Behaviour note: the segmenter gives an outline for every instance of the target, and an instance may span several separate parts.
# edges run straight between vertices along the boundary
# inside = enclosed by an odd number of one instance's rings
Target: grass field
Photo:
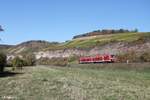
[[[133,66],[132,70],[126,69],[121,67],[119,68],[112,67],[112,65],[107,65],[109,66],[108,68],[106,63],[105,65],[76,65],[68,67],[61,67],[43,66],[29,67],[25,68],[21,71],[17,71],[16,73],[10,73],[5,75],[1,75],[0,78],[0,100],[2,99],[7,100],[8,98],[12,100],[150,100],[150,68],[149,64],[146,64],[147,67],[143,68],[140,68],[139,64]],[[127,65],[123,64],[125,65],[123,66],[129,66]],[[103,67],[106,66],[106,68]]]

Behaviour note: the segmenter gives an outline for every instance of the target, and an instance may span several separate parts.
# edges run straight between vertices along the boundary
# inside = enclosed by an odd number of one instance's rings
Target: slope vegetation
[[[147,50],[144,48],[150,48],[150,33],[148,32],[129,32],[127,33],[108,34],[106,34],[84,37],[73,39],[72,40],[61,43],[54,42],[40,41],[42,40],[34,41],[29,41],[22,43],[18,45],[7,48],[5,48],[9,55],[10,54],[20,54],[32,52],[32,53],[37,52],[41,52],[43,53],[39,54],[39,58],[44,52],[46,57],[52,56],[50,57],[55,57],[55,55],[61,56],[72,55],[72,52],[75,52],[75,56],[77,54],[81,55],[83,54],[82,51],[73,51],[76,50],[91,50],[96,47],[98,47],[98,50],[102,50],[97,52],[105,53],[105,51],[110,51],[110,49],[112,53],[115,53],[119,51],[115,49],[124,49],[130,47],[132,50],[132,47],[136,49],[139,47],[142,47],[138,49],[140,50]],[[51,54],[48,52],[46,54],[46,51],[55,51],[57,52],[51,52]],[[72,51],[70,51],[68,50],[74,50]],[[64,52],[64,51],[67,51],[65,53]],[[80,54],[78,53],[81,52]],[[93,52],[95,52],[94,50]],[[123,45],[120,45],[121,44]],[[60,50],[62,51],[59,51]]]
[[[7,49],[8,53],[13,54],[19,54],[31,52],[37,52],[41,50],[43,50],[43,48],[47,48],[51,46],[57,45],[59,43],[55,42],[50,42],[39,40],[34,40],[30,41],[24,42],[13,47],[8,49],[8,51]]]
[[[80,38],[74,39],[70,41],[68,41],[62,44],[56,46],[55,48],[51,47],[50,47],[45,50],[60,49],[74,48],[81,49],[88,48],[92,48],[96,46],[101,46],[111,43],[123,42],[124,43],[132,43],[136,42],[136,44],[139,40],[141,42],[145,42],[149,40],[150,40],[150,33],[119,33],[121,34],[117,33],[119,34],[112,34],[102,35],[92,36]]]

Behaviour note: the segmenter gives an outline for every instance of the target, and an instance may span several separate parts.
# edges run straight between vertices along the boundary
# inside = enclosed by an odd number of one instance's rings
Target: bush
[[[150,62],[150,53],[147,52],[143,53],[140,57],[141,61],[146,62]]]
[[[117,61],[120,62],[127,62],[127,60],[130,62],[139,62],[139,56],[136,52],[132,51],[129,51],[129,52],[122,54],[117,55]]]
[[[130,62],[150,62],[150,52],[144,52],[141,54],[142,53],[137,53],[133,51],[132,51],[122,54],[117,55],[117,61],[120,62],[126,62],[128,60]]]
[[[5,67],[7,62],[7,58],[5,54],[4,53],[0,53],[0,72],[3,72],[4,71],[4,67]]]
[[[68,62],[73,62],[78,61],[79,57],[80,56],[74,55],[73,55],[68,58]]]
[[[52,59],[45,57],[43,58],[41,58],[38,60],[38,64],[41,65],[49,65],[62,66],[66,66],[68,63],[68,59],[66,58],[59,58],[61,57],[57,58],[50,58]]]
[[[23,55],[24,65],[25,66],[34,66],[36,63],[36,59],[34,54],[25,54],[27,55]]]
[[[21,58],[17,57],[15,57],[12,61],[13,69],[20,68],[22,69],[23,65],[24,67],[24,62]]]

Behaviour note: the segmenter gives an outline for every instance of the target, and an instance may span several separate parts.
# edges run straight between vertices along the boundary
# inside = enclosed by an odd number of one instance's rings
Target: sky
[[[73,36],[76,35],[96,30],[107,29],[118,29],[122,28],[127,29],[133,29],[138,28],[139,31],[144,32],[150,32],[150,0],[0,0],[0,24],[5,31],[0,33],[0,37],[2,40],[0,44],[9,44],[13,45],[18,44],[25,41],[32,40],[40,40],[64,42],[64,41],[72,39]]]

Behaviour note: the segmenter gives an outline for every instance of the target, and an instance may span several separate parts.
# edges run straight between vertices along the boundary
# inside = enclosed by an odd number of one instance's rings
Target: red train
[[[98,55],[90,57],[80,57],[79,62],[80,64],[89,63],[112,63],[116,61],[116,57],[113,55],[112,55],[106,54],[108,55]]]

